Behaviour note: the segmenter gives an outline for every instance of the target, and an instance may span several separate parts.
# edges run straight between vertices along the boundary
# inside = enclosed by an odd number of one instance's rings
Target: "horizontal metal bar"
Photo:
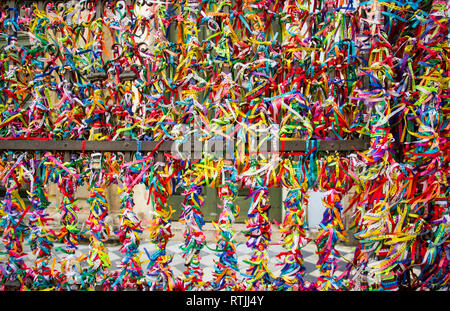
[[[367,150],[370,146],[370,141],[367,139],[354,139],[350,140],[323,140],[319,141],[318,146],[318,151],[348,151],[359,150],[357,151]],[[298,151],[306,151],[306,140],[287,140],[289,141],[280,142],[281,151],[293,152]],[[311,140],[310,144],[309,148],[311,148]]]
[[[83,151],[83,144],[81,140],[54,140],[50,141],[32,140],[2,140],[0,143],[0,150],[35,151],[72,151],[76,152]],[[129,141],[85,141],[84,151],[113,152],[137,152],[137,141],[131,140]],[[325,140],[319,141],[319,151],[342,151],[365,150],[370,147],[370,143],[368,139],[354,139],[352,140]],[[306,151],[306,140],[290,140],[288,141],[280,142],[280,152],[287,152]],[[155,150],[159,142],[151,141],[141,141],[141,146],[140,150],[143,152],[150,152]],[[157,149],[158,151],[171,152],[173,141],[163,141]],[[195,149],[191,148],[192,152]]]
[[[51,141],[29,140],[4,140],[0,142],[0,150],[36,151],[71,151],[78,152],[83,151],[83,144],[81,140],[57,140]],[[113,152],[137,152],[137,141],[85,141],[84,151]],[[159,142],[149,141],[141,141],[141,146],[140,150],[143,152],[152,152],[157,146]],[[158,149],[160,151],[164,151],[166,152],[171,150],[172,142],[168,141],[166,142],[162,142]]]

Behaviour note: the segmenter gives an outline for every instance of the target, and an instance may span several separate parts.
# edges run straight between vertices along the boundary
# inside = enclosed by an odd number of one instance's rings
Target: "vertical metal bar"
[[[223,66],[223,72],[228,73],[232,72],[231,71],[230,67],[228,63],[225,63]],[[223,11],[226,13],[230,14],[230,6],[228,5],[224,5],[223,7]],[[225,39],[228,40],[228,38]]]
[[[95,4],[95,20],[102,17],[104,10],[104,4],[103,0],[97,0]],[[98,83],[102,83],[104,77],[95,72],[95,66],[93,68],[94,70],[94,74],[97,78]],[[98,128],[94,128],[93,131],[94,136],[100,132],[100,129]],[[101,93],[102,100],[104,100],[103,95],[103,88],[102,88],[100,93]],[[95,93],[93,94],[94,98],[96,96]],[[94,50],[95,52],[97,48],[94,48]],[[94,33],[94,37],[96,37],[96,36]]]
[[[96,19],[100,17],[100,15],[101,17],[104,11],[104,5],[103,0],[99,0],[96,2],[95,15]]]
[[[64,78],[66,85],[68,89],[72,90],[73,82],[73,74],[72,70],[66,69],[66,70],[64,73]],[[72,154],[67,151],[65,151],[64,154],[64,162],[69,162]],[[44,5],[43,2],[44,1],[38,1],[37,4],[38,9],[41,10],[42,10]]]
[[[229,65],[228,62],[223,64],[222,71],[227,74],[231,74],[231,70],[230,63]],[[223,8],[223,12],[227,13],[228,14],[228,18],[231,18],[229,17],[230,11],[230,6],[228,5],[224,5]],[[227,146],[227,142],[225,139],[225,152],[224,154],[226,155],[228,151]],[[225,173],[226,176],[229,177],[228,174],[231,175],[231,173],[227,170]],[[234,152],[234,146],[232,146],[233,151],[231,152]],[[236,141],[234,137],[233,138],[233,142]],[[228,40],[228,38],[225,39]],[[231,23],[231,20],[230,21]]]
[[[191,161],[193,161],[201,156],[199,154],[198,151],[202,149],[198,148],[204,144],[199,144],[194,134],[195,133],[191,134],[192,139],[191,140]],[[186,0],[188,7],[192,8],[196,7],[196,4],[198,4],[198,0],[188,0],[187,2]],[[178,88],[179,92],[179,99],[184,100],[186,95],[183,95],[183,93],[182,88]],[[195,18],[195,14],[191,11],[188,16],[187,18],[191,21]],[[197,34],[197,40],[198,38],[198,27],[196,27],[195,30],[196,31],[192,30],[192,35]],[[185,24],[181,23],[178,25],[179,29],[184,30],[183,26]],[[188,51],[191,50],[191,47],[188,47]],[[207,111],[208,115],[211,112]],[[197,95],[195,98],[198,99]],[[195,119],[194,117],[194,121],[195,123]]]
[[[17,41],[17,34],[15,30],[12,28],[14,27],[13,25],[9,25],[8,30],[8,35],[11,36],[15,36]],[[16,8],[16,1],[12,0],[8,0],[7,4],[9,8]],[[9,10],[9,18],[12,19],[14,18],[14,12]],[[8,39],[8,44],[10,43]]]
[[[164,160],[164,153],[160,151],[157,151],[155,152],[156,156],[156,162],[164,162],[165,158]]]
[[[121,80],[125,80],[127,81],[132,80],[130,73],[130,72],[125,70],[119,77]],[[125,160],[126,162],[130,162],[133,158],[133,153],[131,152],[125,152],[124,154]],[[126,141],[130,141],[131,139],[131,133],[126,133],[125,135],[124,133],[124,138]],[[130,0],[125,0],[124,2],[125,8],[131,4]],[[119,44],[122,45],[123,43],[121,39],[121,37],[119,37]]]

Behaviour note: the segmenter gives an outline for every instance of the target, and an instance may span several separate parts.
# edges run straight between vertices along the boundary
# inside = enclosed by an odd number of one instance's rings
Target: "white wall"
[[[325,206],[322,203],[322,198],[324,197],[325,193],[326,192],[316,192],[310,191],[310,195],[307,213],[307,217],[308,225],[310,229],[314,229],[318,226],[321,221],[323,217],[323,214],[325,210]]]

